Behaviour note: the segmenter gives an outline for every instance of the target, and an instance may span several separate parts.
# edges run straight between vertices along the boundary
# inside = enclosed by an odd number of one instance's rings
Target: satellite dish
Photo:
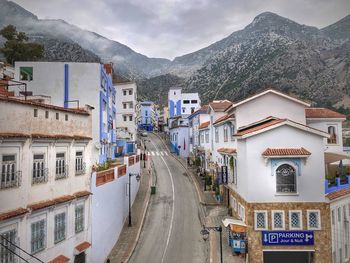
[[[101,144],[99,142],[95,142],[95,146],[97,149],[101,149]]]

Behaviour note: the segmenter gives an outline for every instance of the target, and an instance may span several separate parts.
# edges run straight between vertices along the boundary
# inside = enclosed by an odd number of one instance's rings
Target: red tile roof
[[[205,122],[201,124],[200,123],[199,129],[204,129],[208,127],[210,123],[210,121],[206,121],[208,122]]]
[[[306,118],[346,118],[346,116],[345,115],[331,110],[326,108],[306,108],[305,111]]]
[[[303,148],[268,148],[261,154],[264,156],[307,156],[312,154],[309,151],[302,147]]]
[[[27,134],[17,133],[0,133],[0,137],[1,139],[8,138],[28,138],[31,136]]]
[[[66,108],[49,104],[46,104],[35,101],[29,100],[24,100],[16,98],[9,97],[3,96],[0,95],[0,101],[4,101],[6,102],[22,104],[29,105],[35,107],[39,107],[43,108],[56,110],[66,112],[85,115],[89,115],[91,114],[84,109],[82,108]]]
[[[270,119],[265,122],[257,124],[257,125],[247,127],[247,128],[239,130],[235,135],[237,136],[241,136],[247,134],[264,129],[265,128],[272,126],[285,121],[285,119]]]
[[[22,208],[17,208],[17,209],[6,212],[0,213],[0,221],[1,221],[15,217],[23,215],[28,212],[29,212],[28,209]]]
[[[347,195],[349,195],[350,193],[350,185],[349,187],[338,190],[334,192],[329,193],[325,196],[330,200],[333,200],[340,197]]]
[[[227,114],[223,116],[216,120],[213,124],[214,125],[219,124],[217,123],[223,122],[229,119],[234,118],[235,115],[233,114]]]
[[[78,135],[71,135],[73,136],[63,134],[59,135],[39,134],[32,134],[14,133],[0,133],[0,138],[4,139],[5,138],[24,138],[43,139],[56,139],[81,140],[92,140],[92,138],[90,137]]]
[[[226,100],[223,100],[219,101],[214,101],[210,103],[209,102],[209,106],[215,111],[218,112],[222,112],[229,108],[233,103],[230,101]]]
[[[28,205],[28,209],[35,210],[33,211],[37,210],[52,206],[58,204],[70,201],[76,198],[74,197],[76,196],[69,195],[65,195],[51,200],[47,200],[43,201],[33,204]]]
[[[236,153],[236,149],[232,148],[219,148],[217,151],[220,153],[228,154],[232,154]]]
[[[48,262],[51,263],[64,263],[69,262],[69,258],[63,255],[60,255],[58,256],[52,260]]]
[[[90,247],[91,245],[90,243],[85,241],[85,242],[82,243],[76,246],[75,249],[80,253],[84,251]]]
[[[202,107],[192,113],[188,118],[192,118],[190,117],[198,113],[206,113],[208,109],[209,105],[203,105]]]
[[[90,195],[92,195],[92,193],[88,191],[80,191],[73,194],[76,198],[84,197]]]

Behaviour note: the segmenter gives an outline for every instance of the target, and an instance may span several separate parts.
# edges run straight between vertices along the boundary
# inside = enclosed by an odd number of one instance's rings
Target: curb
[[[146,193],[147,199],[145,205],[144,211],[142,216],[140,226],[137,233],[136,237],[131,250],[129,254],[124,261],[126,263],[129,261],[135,250],[135,249],[140,237],[144,222],[148,209],[151,196],[149,192],[149,190],[152,184],[151,176],[149,174],[148,184],[148,188],[147,195]]]

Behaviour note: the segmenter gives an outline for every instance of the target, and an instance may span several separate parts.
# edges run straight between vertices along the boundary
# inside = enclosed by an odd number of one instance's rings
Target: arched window
[[[335,144],[337,143],[337,139],[335,126],[329,126],[328,129],[328,133],[330,134],[330,138],[327,139],[328,144]]]
[[[296,173],[295,168],[288,164],[281,164],[276,170],[276,192],[286,193],[295,193],[296,191]]]

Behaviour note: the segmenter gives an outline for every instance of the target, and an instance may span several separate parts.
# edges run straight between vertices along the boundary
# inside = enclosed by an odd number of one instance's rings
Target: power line
[[[46,263],[44,262],[35,256],[22,249],[22,248],[18,246],[14,243],[5,238],[3,235],[0,235],[0,237],[9,243],[23,252],[28,255],[42,263]]]
[[[0,242],[0,245],[4,247],[6,250],[10,251],[10,252],[18,257],[24,261],[28,263],[30,262],[28,261],[13,251],[7,247],[7,246]]]

